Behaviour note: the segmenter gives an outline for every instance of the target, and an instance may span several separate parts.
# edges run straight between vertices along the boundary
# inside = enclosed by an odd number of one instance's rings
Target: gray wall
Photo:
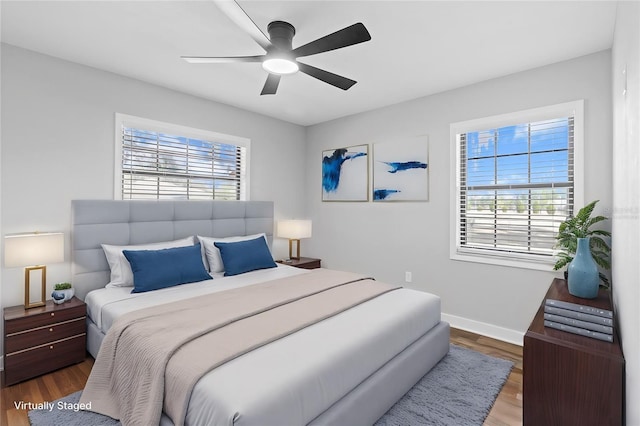
[[[66,235],[66,263],[48,265],[48,295],[54,283],[70,279],[69,247],[70,203],[72,199],[112,199],[114,192],[114,116],[116,112],[239,136],[251,138],[251,199],[256,200],[274,200],[277,218],[302,217],[305,210],[304,199],[292,195],[304,192],[305,167],[301,159],[305,158],[305,129],[299,126],[120,76],[2,44],[1,145],[1,235],[30,231],[64,231]],[[1,269],[2,307],[23,304],[23,268]],[[274,239],[274,254],[279,257],[287,255],[286,241]]]
[[[413,272],[413,282],[407,286],[441,295],[443,313],[453,324],[513,341],[520,342],[555,273],[455,261],[449,259],[449,224],[453,214],[450,210],[450,170],[449,123],[582,99],[585,101],[586,200],[600,199],[599,209],[611,208],[611,52],[604,51],[589,56],[499,78],[384,108],[313,126],[307,129],[308,153],[307,208],[314,227],[312,240],[304,243],[304,253],[323,258],[323,264],[330,268],[360,271],[389,282],[403,283],[405,270]],[[429,139],[430,201],[425,203],[321,203],[321,152],[328,149],[359,144],[371,144],[391,139],[427,134]]]
[[[618,7],[612,59],[613,109],[614,124],[613,133],[613,248],[613,293],[626,363],[626,424],[631,425],[640,425],[640,334],[640,284],[638,278],[640,274],[640,118],[640,2],[619,2]]]

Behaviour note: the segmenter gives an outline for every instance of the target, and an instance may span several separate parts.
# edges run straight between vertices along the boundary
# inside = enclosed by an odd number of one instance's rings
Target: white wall
[[[48,295],[52,290],[53,283],[70,280],[69,258],[70,204],[72,199],[112,199],[114,192],[114,114],[118,112],[233,135],[251,138],[251,200],[274,200],[276,218],[302,217],[305,210],[302,194],[304,190],[304,177],[305,131],[303,127],[127,78],[2,44],[1,146],[1,235],[29,231],[64,231],[66,235],[66,264],[48,265]],[[23,270],[18,267],[1,270],[1,307],[23,304]],[[288,253],[286,242],[275,239],[274,256],[281,257]]]
[[[619,2],[612,54],[612,91],[614,123],[613,134],[613,237],[612,241],[613,281],[613,293],[626,363],[626,425],[640,425],[640,334],[640,283],[638,278],[640,274],[640,184],[640,10],[640,2]]]
[[[322,258],[324,266],[368,273],[386,282],[403,283],[405,270],[413,272],[413,283],[405,286],[441,295],[444,317],[459,326],[520,343],[522,338],[555,273],[454,261],[449,259],[449,222],[452,218],[449,199],[449,123],[581,99],[585,99],[586,200],[600,199],[599,212],[611,209],[611,51],[603,51],[589,56],[499,78],[462,88],[313,126],[307,129],[308,152],[307,209],[313,221],[313,238],[304,244],[304,254]],[[328,149],[359,144],[371,144],[397,138],[428,134],[429,144],[430,201],[425,203],[321,203],[321,152]]]

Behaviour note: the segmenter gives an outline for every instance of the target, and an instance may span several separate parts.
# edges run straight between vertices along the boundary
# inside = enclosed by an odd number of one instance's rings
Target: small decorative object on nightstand
[[[84,361],[86,354],[86,304],[75,297],[66,303],[60,304],[55,304],[50,300],[43,306],[30,309],[25,309],[23,305],[4,308],[4,351],[5,384],[8,386],[66,366]]]
[[[72,299],[74,295],[74,289],[70,283],[59,283],[54,285],[54,290],[51,295],[53,299],[55,304],[60,304]]]
[[[285,264],[291,266],[304,269],[316,269],[321,267],[321,259],[302,257],[298,258],[300,259],[282,260],[277,261],[277,263]]]

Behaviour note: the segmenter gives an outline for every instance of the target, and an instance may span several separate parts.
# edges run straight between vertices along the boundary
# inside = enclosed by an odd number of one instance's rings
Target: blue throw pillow
[[[219,248],[225,271],[225,276],[229,276],[236,275],[255,270],[277,267],[270,252],[264,237],[261,236],[255,239],[235,242],[224,243],[222,242],[214,242],[215,247]]]
[[[203,266],[200,244],[190,246],[156,250],[123,250],[124,255],[130,263],[134,279],[134,288],[131,293],[139,293],[183,284],[212,279]]]

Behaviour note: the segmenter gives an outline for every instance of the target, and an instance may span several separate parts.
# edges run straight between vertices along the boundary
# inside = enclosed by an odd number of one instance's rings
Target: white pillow
[[[168,248],[184,247],[194,245],[194,238],[191,236],[177,240],[164,242],[152,243],[140,245],[117,246],[113,245],[101,244],[111,270],[110,282],[106,286],[106,288],[121,287],[133,287],[133,274],[129,263],[123,253],[123,250],[156,250]]]
[[[206,258],[205,264],[209,264],[209,272],[214,273],[219,273],[224,271],[224,267],[219,249],[215,247],[214,242],[235,242],[255,239],[261,236],[264,237],[266,242],[268,243],[267,238],[265,233],[261,233],[245,236],[238,236],[222,238],[197,236],[198,239],[201,245],[204,249],[204,255]]]

